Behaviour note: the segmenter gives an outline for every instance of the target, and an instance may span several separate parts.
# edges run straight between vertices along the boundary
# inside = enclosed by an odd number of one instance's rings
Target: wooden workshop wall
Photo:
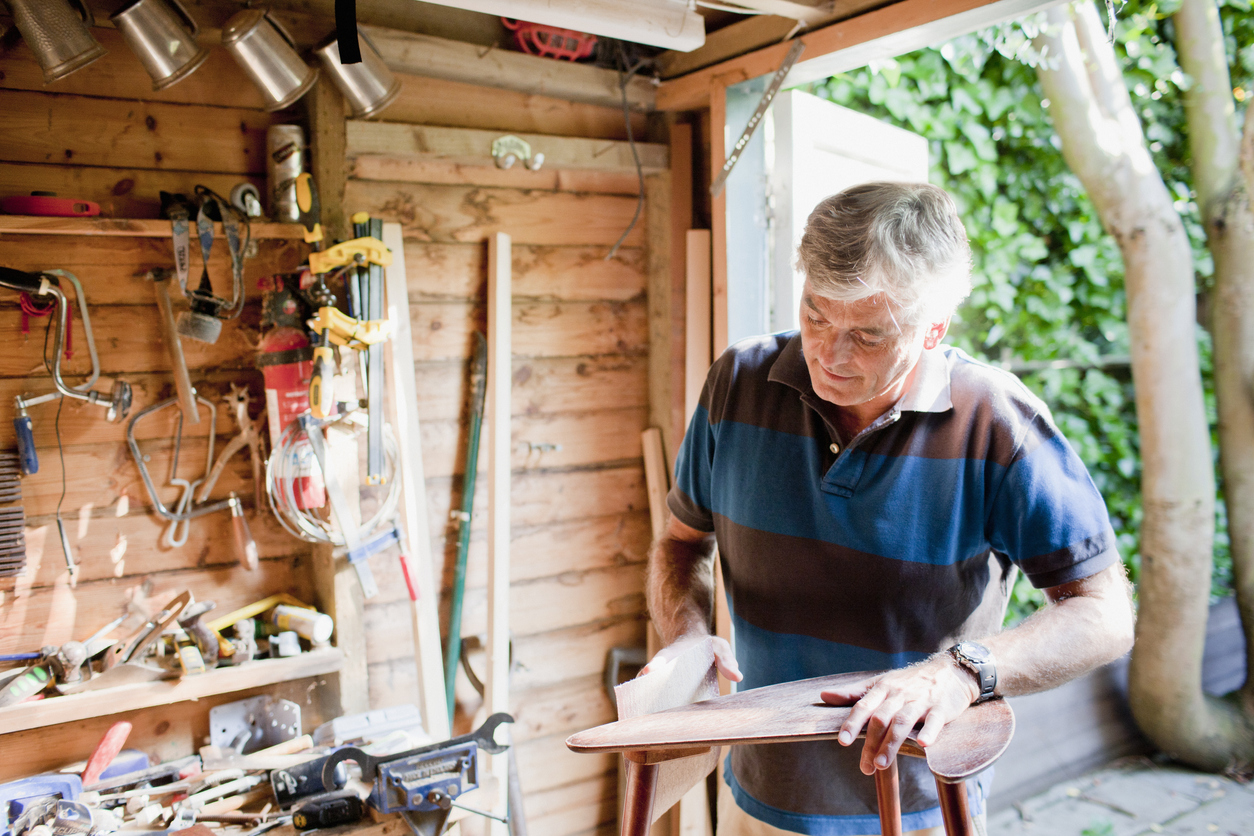
[[[217,513],[192,521],[186,546],[166,549],[157,545],[164,525],[154,514],[125,440],[125,423],[106,423],[104,408],[71,399],[60,410],[63,469],[56,440],[57,403],[31,408],[40,462],[39,473],[22,479],[22,500],[27,518],[27,570],[22,577],[0,578],[0,653],[21,652],[88,636],[133,605],[156,608],[185,588],[225,611],[281,590],[307,599],[312,592],[308,546],[283,532],[269,513],[249,513],[262,560],[257,572],[243,571],[232,552],[229,515]],[[103,216],[119,218],[157,218],[159,189],[188,193],[200,182],[223,194],[242,179],[264,186],[264,130],[294,114],[266,114],[252,86],[221,48],[192,77],[162,93],[153,93],[151,81],[114,30],[97,28],[92,32],[109,51],[105,58],[46,88],[39,67],[24,43],[0,56],[0,197],[43,189],[100,202]],[[0,234],[0,265],[29,270],[63,268],[79,276],[85,288],[100,356],[101,390],[116,376],[134,386],[134,412],[174,394],[169,362],[147,269],[172,266],[172,247],[167,239]],[[299,265],[305,249],[300,241],[263,240],[244,270],[250,299],[241,319],[227,323],[216,345],[183,341],[193,380],[202,395],[216,401],[232,383],[246,384],[254,396],[253,415],[260,413],[261,385],[254,364],[259,315],[258,278]],[[42,361],[45,319],[31,319],[29,336],[22,333],[16,293],[0,290],[0,448],[14,449],[13,396],[53,390]],[[136,738],[167,754],[205,734],[209,700],[136,716]],[[0,738],[0,750],[16,746],[41,755],[20,765],[33,771],[49,758],[71,760],[93,745],[111,717],[66,726],[52,749],[46,736],[31,732]],[[166,483],[174,409],[141,423],[137,433],[157,483]],[[254,501],[247,453],[235,457],[214,491],[215,498],[236,490],[250,509]],[[209,422],[185,428],[183,471],[204,465]],[[71,588],[53,520],[59,503],[81,571],[76,588]],[[77,308],[73,328],[73,355],[66,372],[81,376],[90,366]],[[230,292],[225,240],[218,240],[211,268],[217,288]],[[238,431],[225,408],[216,415],[219,446]],[[193,280],[200,275],[199,257],[194,254]],[[171,504],[176,492],[167,489],[162,496]]]
[[[427,494],[435,563],[443,566],[442,621],[446,623],[458,534],[450,513],[460,506],[468,421],[468,374],[473,330],[486,331],[486,237],[497,230],[513,236],[513,469],[511,627],[514,653],[511,687],[516,745],[530,831],[551,836],[612,831],[618,801],[614,758],[570,754],[562,742],[571,732],[614,719],[601,676],[611,646],[644,644],[643,574],[650,529],[640,439],[648,414],[647,226],[659,207],[650,204],[614,259],[605,255],[632,219],[638,195],[637,174],[509,169],[354,154],[350,141],[345,211],[365,211],[403,224]],[[385,121],[625,140],[622,110],[442,81],[403,76],[403,96],[381,116]],[[383,593],[365,608],[371,703],[375,707],[413,700],[415,671],[404,587],[395,565],[375,566]],[[486,631],[486,461],[480,457],[463,634],[473,636]],[[463,713],[479,702],[463,677],[457,687]],[[635,137],[644,134],[644,116],[636,114]],[[458,729],[467,728],[473,718],[459,715]],[[482,676],[484,659],[471,654]]]

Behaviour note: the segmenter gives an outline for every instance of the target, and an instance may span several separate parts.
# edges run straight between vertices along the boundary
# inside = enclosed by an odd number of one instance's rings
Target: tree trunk
[[[1174,17],[1177,51],[1181,67],[1194,82],[1185,97],[1194,184],[1215,266],[1215,281],[1211,327],[1214,340],[1215,387],[1218,406],[1220,455],[1236,596],[1246,638],[1247,671],[1254,671],[1254,385],[1254,215],[1250,210],[1249,185],[1241,171],[1254,169],[1254,107],[1247,110],[1245,161],[1242,165],[1231,84],[1219,11],[1214,0],[1185,0]],[[1254,678],[1248,677],[1237,696],[1244,715],[1244,759],[1248,761],[1254,753]]]
[[[1080,3],[1048,10],[1049,27],[1035,42],[1047,58],[1038,71],[1068,164],[1084,184],[1106,227],[1120,245],[1125,264],[1129,328],[1143,468],[1142,570],[1139,589],[1140,611],[1130,674],[1130,699],[1135,720],[1157,745],[1171,755],[1201,768],[1221,769],[1232,761],[1230,742],[1237,715],[1202,695],[1201,671],[1212,563],[1215,487],[1195,331],[1194,271],[1189,243],[1170,196],[1148,152],[1141,127],[1093,4]]]

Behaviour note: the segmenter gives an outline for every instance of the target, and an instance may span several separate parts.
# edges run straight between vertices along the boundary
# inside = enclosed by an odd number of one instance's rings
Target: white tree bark
[[[1214,339],[1215,386],[1218,405],[1220,454],[1236,595],[1246,637],[1247,671],[1254,671],[1254,215],[1250,210],[1248,174],[1254,167],[1254,108],[1248,108],[1245,144],[1241,147],[1218,7],[1213,0],[1185,0],[1174,17],[1177,53],[1182,68],[1193,81],[1185,99],[1194,184],[1215,266],[1211,329]],[[1248,678],[1240,693],[1246,719],[1254,716],[1254,678]],[[1244,723],[1245,753],[1254,752],[1249,719]]]
[[[1129,327],[1143,467],[1142,569],[1139,588],[1140,610],[1130,676],[1130,697],[1135,718],[1158,746],[1176,757],[1212,770],[1228,764],[1213,757],[1229,726],[1201,690],[1201,670],[1212,562],[1215,487],[1196,340],[1194,274],[1190,246],[1170,196],[1148,152],[1140,124],[1093,4],[1084,2],[1048,10],[1049,26],[1036,45],[1051,59],[1038,72],[1068,164],[1084,184],[1107,229],[1120,245],[1125,264]]]

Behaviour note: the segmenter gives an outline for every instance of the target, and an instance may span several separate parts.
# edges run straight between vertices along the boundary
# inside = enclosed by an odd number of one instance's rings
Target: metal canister
[[[290,106],[311,89],[318,76],[318,69],[305,64],[298,53],[292,38],[276,19],[266,11],[259,9],[245,9],[228,20],[222,31],[222,44],[258,87],[267,100],[267,110],[278,110]]]
[[[155,90],[162,90],[185,78],[201,66],[209,56],[209,50],[201,47],[194,41],[199,26],[178,0],[134,0],[113,14],[110,19],[123,35],[133,52],[152,78]]]
[[[267,128],[267,181],[271,219],[277,222],[294,223],[299,221],[300,213],[296,198],[296,178],[303,172],[306,153],[306,141],[301,125],[275,124]]]
[[[94,22],[90,8],[81,0],[6,0],[15,25],[42,68],[45,82],[49,84],[95,61],[106,53],[106,49],[96,41],[89,31]]]
[[[345,65],[340,62],[338,40],[334,36],[314,50],[322,62],[333,82],[343,95],[351,110],[351,115],[356,118],[367,118],[378,114],[394,100],[400,91],[401,85],[387,67],[377,49],[363,31],[359,35],[361,62]]]

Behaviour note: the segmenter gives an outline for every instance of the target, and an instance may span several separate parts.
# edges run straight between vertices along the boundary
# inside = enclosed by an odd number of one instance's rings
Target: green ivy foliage
[[[1081,184],[1065,164],[1033,64],[1050,58],[1034,54],[1030,44],[1043,22],[1039,17],[990,29],[810,85],[810,92],[929,138],[933,182],[947,189],[956,199],[971,241],[974,259],[974,291],[951,325],[950,341],[978,357],[1013,367],[1036,363],[1020,377],[1049,405],[1056,421],[1086,464],[1107,505],[1132,580],[1139,575],[1140,463],[1133,383],[1128,365],[1116,361],[1130,353],[1122,258]],[[1203,309],[1213,270],[1191,185],[1186,125],[1181,100],[1190,82],[1178,66],[1172,45],[1172,6],[1137,0],[1119,10],[1115,45],[1151,150],[1192,241]],[[1254,19],[1249,0],[1220,0],[1238,99],[1254,90]],[[1230,587],[1231,572],[1221,503],[1213,590],[1220,595]],[[1042,596],[1021,578],[1013,592],[1008,620],[1018,620],[1041,605]],[[1198,327],[1209,414],[1214,425],[1209,335]],[[1060,368],[1039,368],[1054,360]]]

